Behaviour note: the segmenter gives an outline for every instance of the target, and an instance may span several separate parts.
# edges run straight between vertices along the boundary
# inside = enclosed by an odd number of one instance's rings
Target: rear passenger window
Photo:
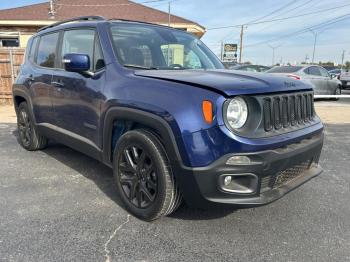
[[[44,67],[53,68],[55,64],[56,52],[56,47],[58,40],[59,33],[54,33],[52,34],[48,34],[41,37],[40,40],[36,62],[39,65]]]
[[[36,37],[35,37],[32,42],[32,44],[30,48],[29,55],[28,53],[28,58],[30,61],[34,61],[35,57],[35,53],[37,48],[38,39],[40,38]]]
[[[320,71],[318,67],[310,67],[309,69],[309,73],[310,75],[321,76],[321,75]]]
[[[92,72],[93,68],[93,55],[94,49],[95,31],[91,29],[78,29],[80,30],[75,30],[65,31],[63,39],[62,50],[62,60],[65,54],[67,54],[71,53],[82,54],[88,55],[90,59],[90,69]]]

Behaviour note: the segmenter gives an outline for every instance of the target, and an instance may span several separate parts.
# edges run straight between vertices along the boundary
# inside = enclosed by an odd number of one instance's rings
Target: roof
[[[97,15],[102,16],[108,19],[125,19],[153,23],[168,24],[168,14],[164,12],[127,0],[98,0],[100,1],[92,0],[56,0],[54,3],[54,7],[55,15],[53,19],[49,17],[49,2],[8,9],[0,10],[0,20],[20,20],[43,21],[41,20],[56,21],[65,20],[73,17],[82,16]],[[171,15],[171,23],[194,24],[204,29],[204,27],[194,22],[175,15]]]

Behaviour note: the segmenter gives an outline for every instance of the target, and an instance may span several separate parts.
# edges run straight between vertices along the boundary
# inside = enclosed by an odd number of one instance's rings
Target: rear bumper
[[[192,175],[194,184],[192,188],[192,197],[190,192],[184,192],[186,201],[191,205],[202,207],[207,207],[212,204],[228,204],[240,207],[248,207],[264,205],[277,200],[290,191],[296,188],[312,178],[320,174],[322,170],[318,164],[319,158],[323,144],[323,133],[320,133],[308,139],[304,139],[298,143],[292,144],[285,147],[272,150],[243,154],[225,155],[207,167],[193,168],[184,170],[188,175]],[[237,193],[229,192],[222,188],[222,175],[229,175],[252,174],[255,176],[256,186],[251,193]],[[251,163],[243,165],[231,165],[227,164],[227,160],[233,156],[246,156],[251,159]],[[193,196],[194,192],[200,193],[200,196]]]

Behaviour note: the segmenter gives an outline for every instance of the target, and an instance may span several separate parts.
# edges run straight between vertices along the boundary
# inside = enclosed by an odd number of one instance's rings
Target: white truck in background
[[[350,69],[342,69],[340,75],[339,74],[339,79],[342,83],[343,90],[344,89],[350,88]]]

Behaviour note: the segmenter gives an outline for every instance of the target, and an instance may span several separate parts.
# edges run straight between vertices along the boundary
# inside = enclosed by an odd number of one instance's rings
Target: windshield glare
[[[224,67],[220,61],[202,42],[195,37],[187,33],[157,26],[147,25],[115,23],[111,28],[111,33],[115,52],[120,63],[124,66],[143,69],[159,69],[163,70],[182,69],[223,69]]]

